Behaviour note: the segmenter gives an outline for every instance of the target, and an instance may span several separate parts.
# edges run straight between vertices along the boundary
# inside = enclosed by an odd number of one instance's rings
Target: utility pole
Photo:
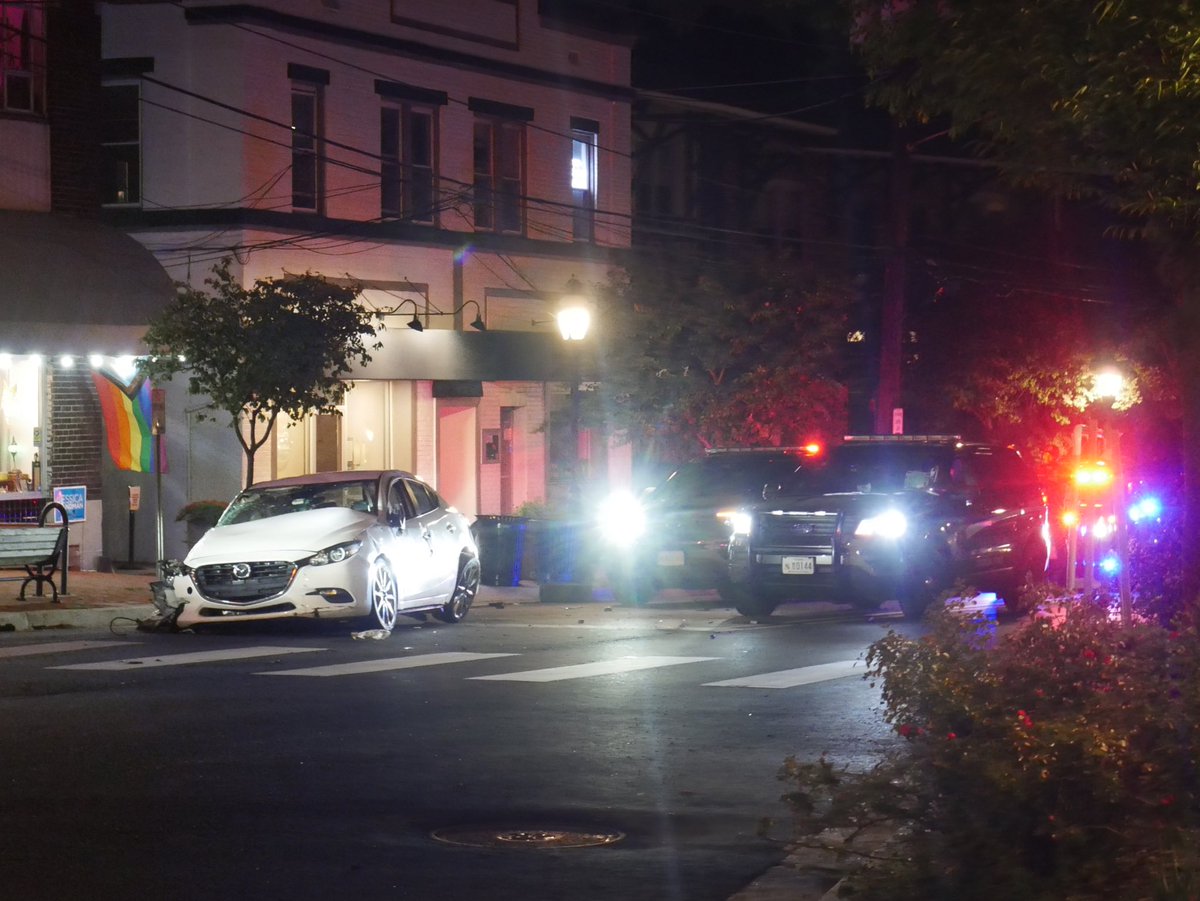
[[[893,433],[894,411],[900,407],[903,329],[904,320],[912,170],[910,149],[907,142],[907,130],[893,125],[888,214],[888,254],[885,266],[879,341],[879,370],[874,415],[876,435]]]

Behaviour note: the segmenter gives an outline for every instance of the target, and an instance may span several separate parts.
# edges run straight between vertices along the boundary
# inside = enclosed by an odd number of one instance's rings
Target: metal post
[[[1121,460],[1120,432],[1114,429],[1112,437],[1112,454],[1115,486],[1114,501],[1116,522],[1119,590],[1121,618],[1122,625],[1130,625],[1132,618],[1130,575],[1129,570],[1128,509],[1127,487]]]
[[[572,512],[577,515],[580,513],[581,501],[581,462],[579,450],[581,427],[580,365],[578,353],[574,353],[572,380],[570,388],[570,420],[571,462],[570,485]]]
[[[1089,594],[1095,589],[1095,572],[1097,549],[1095,522],[1093,520],[1089,526],[1086,544],[1086,559],[1084,563],[1084,579],[1083,588],[1085,593]],[[1088,420],[1087,433],[1089,438],[1087,451],[1089,460],[1096,461],[1104,456],[1102,449],[1102,435],[1097,417],[1093,416]],[[1094,502],[1089,509],[1088,517],[1094,516],[1096,508]]]
[[[1067,498],[1067,507],[1078,520],[1071,525],[1067,535],[1067,558],[1066,587],[1069,592],[1074,592],[1076,585],[1076,574],[1077,552],[1079,525],[1079,494],[1078,485],[1075,479],[1075,472],[1078,468],[1082,458],[1083,425],[1075,425],[1073,439],[1073,460],[1071,478]]]
[[[156,577],[160,579],[165,578],[164,567],[164,543],[162,472],[162,447],[163,437],[161,428],[155,423],[154,431],[155,449],[156,505],[156,552],[155,569]]]

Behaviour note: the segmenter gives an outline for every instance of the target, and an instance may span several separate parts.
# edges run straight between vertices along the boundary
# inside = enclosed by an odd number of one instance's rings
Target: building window
[[[141,131],[140,120],[140,86],[136,83],[104,85],[102,89],[102,121],[101,144],[102,170],[102,204],[140,204],[141,159],[140,146]]]
[[[323,92],[320,85],[294,82],[291,96],[292,118],[292,206],[297,209],[322,212],[324,185],[323,170],[323,111],[322,106]]]
[[[381,214],[383,218],[396,218],[419,222],[434,222],[436,214],[435,119],[432,110],[412,107],[406,104],[385,104],[381,109]]]
[[[524,226],[524,192],[523,187],[524,123],[516,121],[480,118],[476,121],[474,132],[474,218],[476,230],[522,233]]]
[[[46,65],[44,18],[44,0],[18,2],[0,0],[0,109],[8,111],[44,114],[44,105]]]
[[[573,238],[578,241],[593,241],[595,236],[595,218],[597,199],[597,158],[598,130],[594,127],[574,127],[579,124],[573,122],[572,133],[572,150],[570,174],[573,209]]]

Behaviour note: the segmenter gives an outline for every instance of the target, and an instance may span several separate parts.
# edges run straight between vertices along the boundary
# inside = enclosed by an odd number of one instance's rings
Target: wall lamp
[[[482,318],[480,305],[475,301],[467,301],[453,310],[445,312],[441,311],[426,311],[425,316],[451,316],[456,315],[469,306],[474,306],[476,310],[476,317],[468,324],[474,329],[482,332],[488,329]],[[407,324],[408,328],[418,332],[423,332],[425,327],[420,318],[416,300],[407,299],[390,308],[380,308],[377,312],[381,315],[398,315],[405,304],[411,304],[413,308],[413,317]]]

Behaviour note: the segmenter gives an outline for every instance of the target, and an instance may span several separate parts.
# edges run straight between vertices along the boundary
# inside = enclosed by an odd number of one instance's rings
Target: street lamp
[[[584,293],[583,286],[573,274],[567,283],[565,293],[560,297],[555,309],[555,318],[562,338],[569,343],[580,342],[586,338],[591,324],[592,308],[591,300]],[[571,460],[570,487],[572,504],[578,503],[580,496],[580,457],[579,450],[580,428],[580,390],[581,372],[579,351],[575,349],[571,356],[573,369],[570,390],[570,424]]]

